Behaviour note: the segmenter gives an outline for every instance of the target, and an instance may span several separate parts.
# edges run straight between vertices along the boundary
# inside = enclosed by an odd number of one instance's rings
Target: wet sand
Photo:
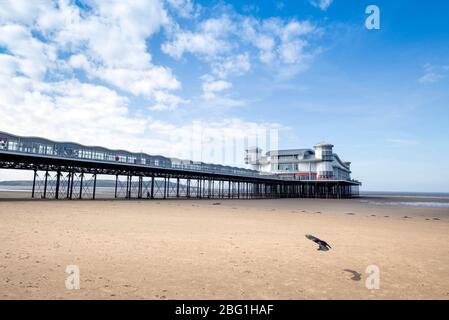
[[[313,199],[249,200],[219,200],[89,201],[39,201],[7,200],[4,192],[0,201],[0,299],[449,299],[449,207],[421,207],[372,204],[373,199],[323,200]],[[65,285],[67,265],[77,265],[80,269],[80,290],[68,290]],[[371,265],[379,266],[380,273],[380,289],[366,289],[365,282],[368,276],[365,269]],[[303,236],[309,233],[327,241],[333,248],[326,252],[316,251],[317,245]]]

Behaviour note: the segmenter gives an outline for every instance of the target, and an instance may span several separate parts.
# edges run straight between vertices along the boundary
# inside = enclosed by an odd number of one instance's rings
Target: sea
[[[388,206],[400,206],[423,207],[432,207],[449,208],[449,193],[441,192],[398,192],[376,191],[360,191],[360,196],[362,197],[359,201],[373,205]],[[413,199],[413,201],[409,200],[407,199]]]
[[[419,198],[430,198],[449,199],[449,193],[443,192],[399,192],[393,191],[395,192],[389,191],[360,191],[360,195],[362,196],[371,197],[369,196],[378,197],[384,196],[387,197],[398,197]]]
[[[402,192],[380,191],[360,191],[360,196],[357,200],[371,205],[390,206],[436,207],[445,208],[449,208],[449,193],[443,192]],[[0,192],[10,191],[21,192],[31,192],[31,186],[0,185]],[[98,187],[98,194],[112,194],[114,189],[107,187]],[[414,200],[407,200],[412,198]]]

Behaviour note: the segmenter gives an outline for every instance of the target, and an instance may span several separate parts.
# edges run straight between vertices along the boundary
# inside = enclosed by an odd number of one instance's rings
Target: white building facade
[[[255,147],[248,148],[246,151],[245,163],[251,166],[252,169],[269,174],[275,174],[283,178],[288,179],[313,181],[324,180],[341,180],[350,181],[351,177],[350,162],[342,161],[337,154],[333,153],[333,145],[328,143],[322,142],[314,146],[314,149],[302,149],[280,150],[269,151],[263,156],[262,149]]]

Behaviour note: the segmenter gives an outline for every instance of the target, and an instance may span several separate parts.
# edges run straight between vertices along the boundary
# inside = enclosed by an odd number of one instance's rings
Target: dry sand
[[[21,201],[0,200],[0,299],[449,299],[449,208],[386,206],[368,204],[361,199],[341,200],[285,199],[281,200],[251,200],[83,201]],[[80,290],[69,290],[65,288],[66,265],[79,265],[80,273]],[[380,290],[370,290],[365,287],[367,266],[375,264],[380,268]],[[329,242],[333,249],[327,252],[316,251],[317,245],[303,237],[307,232]],[[360,280],[352,280],[352,275],[345,268],[360,273]]]

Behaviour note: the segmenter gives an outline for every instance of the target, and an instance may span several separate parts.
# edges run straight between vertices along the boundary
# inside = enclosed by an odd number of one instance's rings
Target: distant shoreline
[[[434,208],[449,209],[449,198],[426,196],[428,197],[418,196],[386,195],[385,196],[371,195],[362,195],[361,196],[349,199],[334,199],[312,198],[299,198],[299,200],[303,200],[319,202],[326,206],[332,200],[339,202],[345,202],[348,206],[360,204],[361,203],[370,207],[407,207]],[[25,190],[22,185],[21,189],[9,188],[4,188],[0,187],[0,201],[32,200],[31,195],[31,189]],[[106,187],[97,187],[96,198],[97,200],[125,200],[123,194],[120,194],[117,199],[114,196],[114,188]],[[171,198],[165,200],[159,197],[153,199],[157,201],[162,200],[167,201],[172,200],[177,201],[182,199]],[[40,195],[43,191],[41,189],[37,194],[35,200],[40,200]],[[141,200],[143,201],[148,200],[145,196],[141,199],[134,198],[131,200]],[[230,199],[214,199],[217,200],[227,201]],[[60,199],[61,200],[65,200],[65,197]],[[257,200],[248,200],[252,202]],[[76,197],[73,201],[77,201]],[[53,199],[46,199],[52,201]]]

